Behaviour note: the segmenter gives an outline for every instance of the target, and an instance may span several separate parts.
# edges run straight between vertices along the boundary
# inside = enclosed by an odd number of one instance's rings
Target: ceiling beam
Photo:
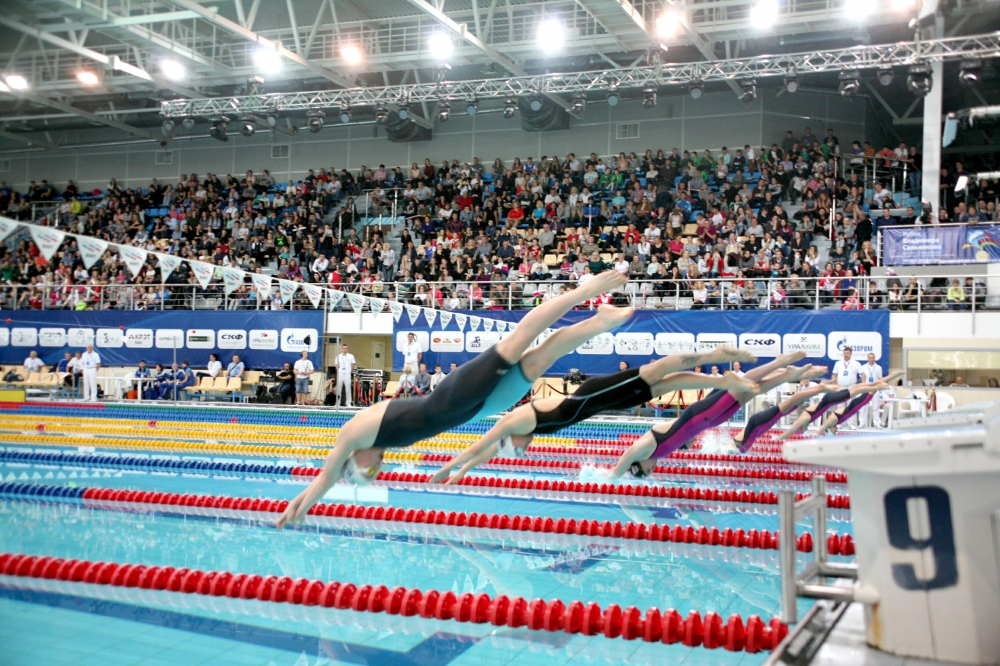
[[[154,138],[150,131],[120,122],[111,118],[100,116],[66,103],[40,94],[27,91],[21,91],[17,93],[7,93],[14,96],[30,100],[43,105],[58,109],[67,113],[71,113],[96,123],[103,124],[145,138]]]
[[[13,140],[25,143],[31,146],[37,146],[52,150],[56,149],[59,147],[45,140],[35,138],[26,134],[16,133],[10,132],[5,129],[0,129],[0,137],[4,137]]]
[[[704,39],[697,31],[690,22],[683,8],[683,2],[681,7],[676,12],[678,23],[686,34],[691,42],[708,61],[715,61],[717,58],[711,44]],[[729,79],[726,82],[733,92],[739,96],[743,93],[736,81]]]

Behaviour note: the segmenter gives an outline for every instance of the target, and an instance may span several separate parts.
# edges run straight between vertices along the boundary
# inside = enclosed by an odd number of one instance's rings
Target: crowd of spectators
[[[865,186],[866,164],[880,163],[883,174],[899,174],[898,182],[909,181],[921,162],[916,146],[881,149],[856,141],[845,151],[832,129],[820,138],[808,128],[800,138],[790,132],[777,144],[717,151],[656,150],[605,157],[569,155],[459,164],[456,160],[397,168],[310,170],[304,179],[279,185],[266,170],[235,176],[183,174],[176,184],[153,181],[144,189],[121,188],[115,180],[85,201],[71,182],[53,218],[66,230],[255,273],[267,268],[275,277],[447,308],[501,306],[522,296],[518,283],[554,281],[577,282],[609,268],[649,281],[646,294],[690,298],[694,307],[756,307],[768,300],[772,307],[811,307],[817,284],[825,304],[859,307],[860,285],[878,259],[872,244],[879,226],[922,223],[912,205],[901,216],[887,181]],[[28,239],[0,258],[5,307],[143,309],[190,306],[191,295],[222,295],[219,282],[202,290],[184,262],[164,282],[153,256],[135,279],[112,250],[87,271],[72,239],[48,262]],[[996,182],[972,183],[963,200],[950,199],[956,221],[997,221]],[[248,281],[225,301],[231,308],[311,307],[301,290],[293,303],[282,303],[278,290],[263,298]],[[357,225],[362,213],[378,214],[392,211],[406,220],[397,253],[378,228]],[[17,214],[27,202],[53,195],[57,189],[44,181],[21,196],[0,184],[0,211]],[[821,262],[815,236],[832,237],[827,260]],[[945,183],[966,172],[959,162],[942,176]]]

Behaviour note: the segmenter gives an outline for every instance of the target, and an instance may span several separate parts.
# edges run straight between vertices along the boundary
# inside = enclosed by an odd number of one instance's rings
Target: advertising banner
[[[882,238],[882,263],[886,266],[988,263],[1000,262],[1000,226],[986,225],[945,225],[901,228],[888,227],[880,230]]]
[[[6,319],[0,319],[0,364],[21,364],[33,348],[46,364],[56,365],[66,351],[82,351],[87,343],[93,343],[105,366],[137,365],[143,358],[149,364],[172,362],[175,349],[177,361],[188,360],[193,367],[206,367],[210,353],[216,353],[225,367],[237,353],[250,370],[279,369],[286,362],[295,362],[303,350],[318,354],[322,344],[324,313],[320,311],[238,311],[152,311],[138,312],[98,311],[9,311]],[[317,354],[313,359],[318,368],[323,363]]]
[[[766,363],[784,351],[805,351],[808,362],[830,366],[843,356],[844,346],[853,347],[855,359],[864,362],[869,352],[875,353],[877,362],[887,371],[889,356],[889,311],[808,311],[704,311],[670,312],[640,311],[624,326],[594,338],[557,362],[547,374],[559,377],[574,367],[592,376],[617,371],[622,360],[634,367],[673,353],[710,350],[721,345],[729,345],[749,351]],[[433,327],[422,318],[411,323],[402,317],[394,327],[393,368],[399,372],[402,368],[402,350],[411,331],[423,349],[423,360],[431,371],[439,363],[446,370],[452,362],[463,363],[509,334],[505,331],[464,330],[454,322],[442,327],[440,317]],[[507,324],[519,321],[528,311],[490,311],[489,316]],[[572,311],[561,319],[553,328],[571,325],[593,315],[588,311]],[[455,320],[468,314],[455,314]]]

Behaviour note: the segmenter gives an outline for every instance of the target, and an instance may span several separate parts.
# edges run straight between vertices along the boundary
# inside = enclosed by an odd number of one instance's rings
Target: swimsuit
[[[595,415],[601,411],[636,407],[652,400],[650,385],[639,376],[639,368],[631,368],[615,373],[590,379],[583,383],[574,394],[566,396],[554,410],[542,412],[535,409],[536,423],[534,434],[550,434]]]

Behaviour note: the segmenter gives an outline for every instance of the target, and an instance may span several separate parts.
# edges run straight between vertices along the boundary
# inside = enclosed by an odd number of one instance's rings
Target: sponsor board
[[[828,358],[832,360],[841,360],[843,356],[843,349],[849,346],[852,350],[852,358],[861,362],[866,358],[868,353],[874,353],[876,361],[881,358],[883,345],[881,333],[866,331],[831,331],[828,336]]]
[[[738,343],[737,335],[730,333],[698,333],[696,340],[698,353],[711,351],[718,347],[725,345],[737,347]]]
[[[36,328],[20,327],[11,328],[10,340],[12,346],[21,347],[32,347],[37,346],[38,340],[37,332]]]
[[[118,328],[101,328],[97,330],[95,338],[95,347],[102,348],[121,348],[124,343],[124,333],[122,329]]]
[[[495,331],[489,332],[483,331],[467,332],[466,339],[466,351],[470,353],[479,353],[489,348],[500,341],[500,334]]]
[[[66,343],[66,332],[64,328],[44,327],[39,329],[38,337],[40,346],[45,347],[63,347]]]
[[[662,332],[655,335],[653,347],[655,353],[659,355],[664,356],[676,353],[690,353],[696,351],[696,344],[695,335],[691,333],[678,333]]]
[[[602,333],[592,338],[576,349],[576,353],[587,355],[606,355],[614,353],[615,343],[615,336],[610,333]]]
[[[254,329],[249,331],[248,336],[248,345],[251,350],[277,350],[278,346],[279,334],[277,330]]]
[[[213,349],[216,347],[215,340],[215,331],[211,329],[187,329],[185,337],[187,349]]]
[[[780,335],[769,333],[741,333],[739,336],[739,349],[750,352],[758,357],[776,357],[781,353],[782,341]]]
[[[312,328],[282,328],[280,335],[280,346],[282,351],[287,352],[299,352],[303,351],[314,352],[318,349],[319,341],[319,334],[317,330]]]
[[[93,344],[95,337],[94,329],[90,328],[82,328],[72,327],[67,329],[67,345],[71,347],[84,347],[88,344]]]
[[[461,352],[465,351],[464,334],[460,331],[433,331],[430,335],[430,351],[437,352]]]
[[[248,331],[235,329],[220,329],[216,337],[217,339],[217,345],[219,349],[236,350],[247,349]]]
[[[179,329],[157,329],[155,332],[154,342],[157,349],[184,349],[184,331]]]
[[[827,336],[821,333],[791,333],[783,335],[783,353],[805,352],[807,358],[825,358],[827,351]]]
[[[416,330],[418,331],[397,331],[395,339],[395,349],[401,353],[405,353],[405,348],[408,342],[408,337],[409,333],[415,334],[415,340],[420,346],[421,352],[425,352],[429,351],[430,339],[429,332]]]
[[[10,330],[6,328],[0,328],[0,346],[7,347],[10,343]]]
[[[652,333],[621,332],[614,336],[614,350],[617,355],[641,355],[648,356],[653,353],[653,347],[654,337]]]
[[[130,328],[125,331],[125,345],[127,348],[142,349],[149,349],[153,347],[154,339],[154,331],[151,329],[137,328]]]

